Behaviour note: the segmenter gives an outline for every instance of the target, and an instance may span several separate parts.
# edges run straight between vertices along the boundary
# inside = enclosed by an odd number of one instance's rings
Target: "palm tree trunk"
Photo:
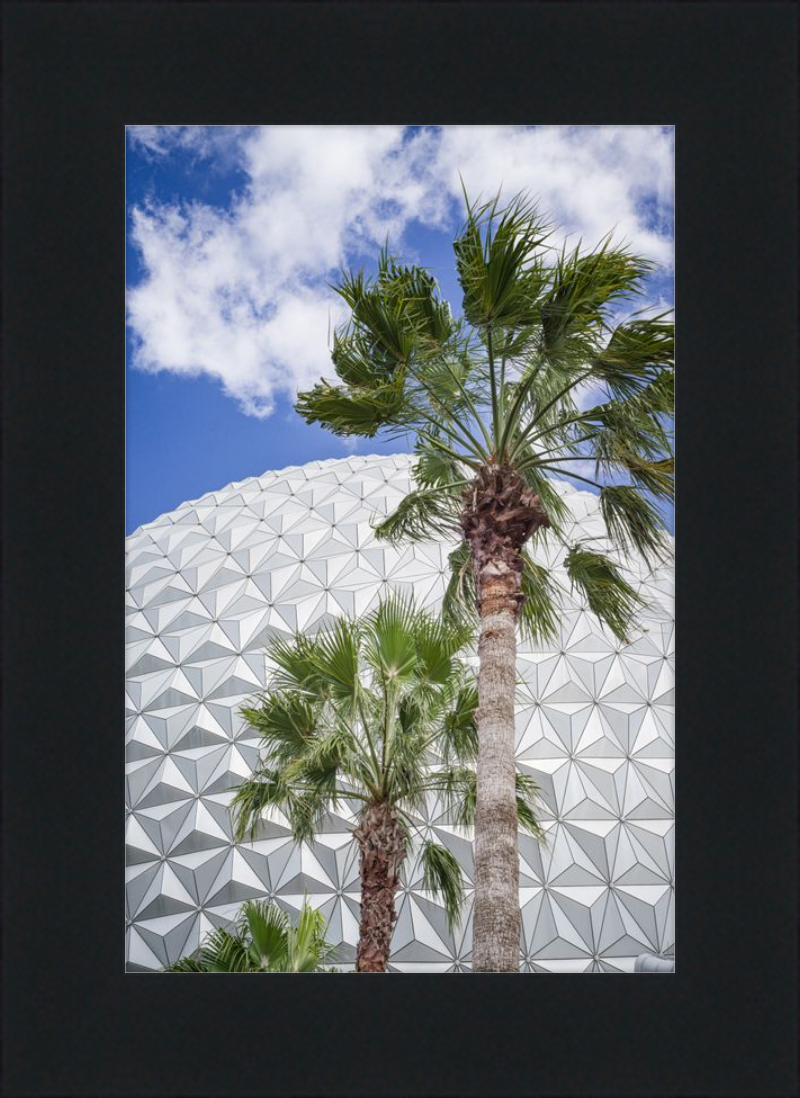
[[[475,887],[473,917],[473,971],[515,972],[519,970],[520,938],[519,874],[514,751],[514,710],[516,643],[515,630],[516,608],[510,599],[498,599],[496,608],[481,611],[478,651],[479,657],[477,722],[479,742],[475,828]]]
[[[518,835],[515,780],[515,736],[516,620],[524,597],[521,592],[522,546],[538,526],[550,525],[537,496],[528,490],[519,475],[509,468],[485,468],[465,494],[461,523],[464,537],[471,546],[480,620],[477,724],[479,742],[475,828],[475,884],[473,918],[473,972],[519,972],[520,930]]]
[[[369,804],[355,833],[360,849],[361,913],[356,965],[356,972],[385,972],[387,967],[396,916],[395,896],[399,883],[399,871],[405,855],[405,832],[393,807],[386,802]]]

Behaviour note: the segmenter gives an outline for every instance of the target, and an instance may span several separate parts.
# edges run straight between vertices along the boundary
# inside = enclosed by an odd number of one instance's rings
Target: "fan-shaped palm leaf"
[[[286,913],[276,905],[263,900],[252,900],[244,903],[235,920],[229,927],[217,927],[206,935],[195,956],[181,958],[165,970],[171,972],[221,972],[232,973],[333,971],[327,967],[335,962],[337,950],[325,940],[325,924],[321,914],[305,903],[298,916],[296,928]]]
[[[422,843],[421,862],[423,870],[423,888],[431,891],[438,897],[442,898],[449,928],[452,934],[458,923],[465,896],[461,866],[453,853],[445,846],[427,840]]]
[[[591,550],[582,545],[575,545],[567,553],[564,562],[567,573],[574,587],[580,591],[592,612],[608,625],[618,640],[628,643],[630,624],[637,609],[646,603],[623,577],[618,567],[604,554]]]

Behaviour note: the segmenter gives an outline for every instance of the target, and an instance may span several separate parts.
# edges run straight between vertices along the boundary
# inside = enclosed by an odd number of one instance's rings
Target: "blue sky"
[[[460,312],[461,293],[455,278],[451,244],[463,213],[460,175],[471,197],[530,192],[573,243],[595,244],[608,230],[660,265],[642,303],[660,311],[673,305],[674,134],[671,127],[220,127],[130,126],[127,135],[126,533],[191,499],[237,480],[311,460],[408,449],[402,444],[360,439],[355,446],[303,422],[292,409],[294,394],[330,372],[329,329],[346,318],[342,304],[327,284],[342,265],[370,269],[387,236],[394,253],[433,269],[454,311]]]

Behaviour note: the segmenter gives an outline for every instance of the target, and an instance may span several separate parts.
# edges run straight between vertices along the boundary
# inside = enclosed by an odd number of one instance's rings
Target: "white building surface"
[[[128,971],[156,970],[193,950],[211,927],[228,924],[245,898],[269,898],[295,913],[305,897],[322,910],[343,961],[354,959],[359,915],[358,854],[347,830],[354,817],[333,817],[315,843],[297,845],[277,815],[254,843],[232,844],[229,789],[250,773],[257,757],[257,740],[238,713],[239,706],[266,686],[265,644],[275,632],[314,631],[337,615],[360,615],[391,589],[414,593],[418,603],[434,609],[441,603],[452,545],[435,542],[394,548],[376,540],[369,520],[394,508],[409,488],[412,457],[392,455],[315,462],[235,483],[146,524],[127,539],[126,810],[127,814],[126,959]],[[636,559],[626,561],[638,588],[648,601],[631,644],[620,646],[570,593],[566,577],[561,638],[546,650],[521,642],[518,662],[517,763],[539,783],[547,847],[520,836],[523,972],[631,972],[638,953],[674,953],[673,574],[670,566],[652,573]],[[467,972],[471,967],[471,891],[457,933],[448,933],[442,908],[425,894],[413,855],[398,908],[390,968],[397,972]],[[572,536],[603,536],[597,497],[561,483],[577,524]],[[434,802],[421,825],[454,850],[471,877],[471,837],[450,825]],[[564,548],[553,538],[537,558],[556,569]]]

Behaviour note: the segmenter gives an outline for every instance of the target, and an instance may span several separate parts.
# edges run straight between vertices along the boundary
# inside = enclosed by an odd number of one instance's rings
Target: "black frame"
[[[300,2],[288,3],[10,3],[5,6],[5,458],[4,975],[5,1091],[10,1094],[371,1094],[789,1094],[796,1088],[795,542],[796,392],[796,7],[790,3],[416,3]],[[677,631],[678,835],[677,973],[668,981],[529,979],[345,981],[154,981],[123,973],[121,682],[124,506],[124,124],[160,122],[472,122],[664,123],[677,127],[678,543]]]

